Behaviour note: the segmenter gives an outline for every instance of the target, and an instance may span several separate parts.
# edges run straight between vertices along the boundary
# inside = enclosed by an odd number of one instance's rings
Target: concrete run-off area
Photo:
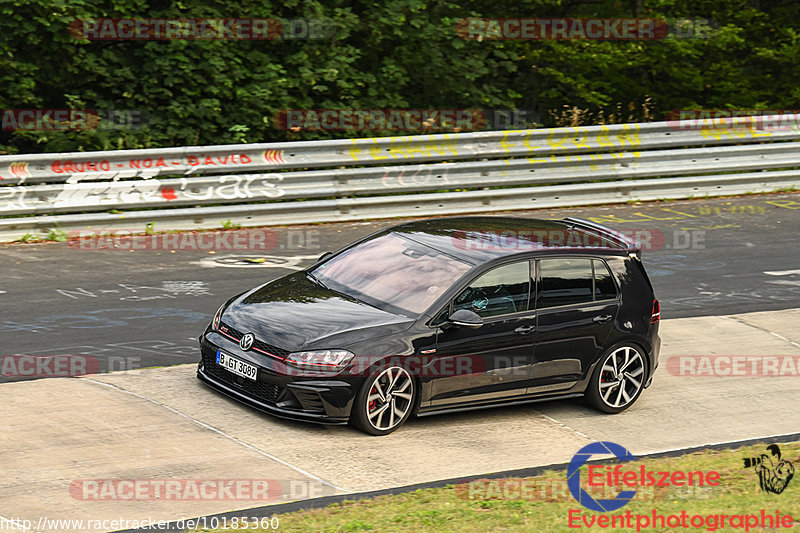
[[[661,363],[653,384],[632,408],[618,415],[603,415],[587,408],[578,400],[543,403],[412,420],[398,431],[386,437],[369,437],[348,427],[328,427],[279,420],[244,407],[197,382],[193,364],[85,376],[0,384],[6,405],[0,449],[0,516],[42,523],[40,519],[84,519],[173,520],[332,494],[373,490],[438,480],[565,462],[586,443],[609,439],[638,454],[788,433],[800,426],[800,413],[791,407],[800,402],[800,385],[796,365],[800,355],[800,334],[792,325],[800,321],[800,309],[712,317],[698,317],[663,320]],[[755,368],[764,358],[746,356],[772,356],[780,375]],[[240,483],[221,491],[221,480]],[[793,374],[787,361],[795,363]]]

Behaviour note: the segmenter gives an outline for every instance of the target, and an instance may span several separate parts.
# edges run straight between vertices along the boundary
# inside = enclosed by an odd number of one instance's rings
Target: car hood
[[[237,297],[223,313],[222,322],[243,333],[252,332],[257,339],[288,351],[307,349],[346,349],[348,345],[373,338],[407,330],[413,323],[414,319],[384,311],[326,288],[309,279],[305,272],[301,271],[278,279]]]

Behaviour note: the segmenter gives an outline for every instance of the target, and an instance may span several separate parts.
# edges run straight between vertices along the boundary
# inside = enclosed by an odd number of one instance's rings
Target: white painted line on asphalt
[[[755,325],[748,322],[737,317],[729,316],[720,316],[720,318],[731,320],[741,324],[746,325],[765,332],[770,334],[788,343],[800,348],[800,344],[777,333]]]
[[[200,426],[210,430],[241,445],[293,470],[303,475],[315,480],[336,490],[347,493],[353,493],[354,491],[342,488],[296,466],[253,446],[230,435],[221,430],[185,414],[169,406],[131,391],[120,388],[114,385],[94,380],[90,378],[82,377],[80,379],[117,390],[117,391],[132,395],[164,408]]]
[[[798,343],[787,338],[775,332],[769,331],[769,333],[776,337],[780,338],[780,339],[790,343],[791,344],[799,348],[800,348],[800,343]]]
[[[539,409],[535,410],[543,417],[557,425],[558,425],[583,437],[593,442],[596,439],[593,439],[587,435],[559,421],[543,413]]]
[[[779,280],[777,281],[767,281],[767,283],[774,284],[783,285],[800,286],[800,280]]]

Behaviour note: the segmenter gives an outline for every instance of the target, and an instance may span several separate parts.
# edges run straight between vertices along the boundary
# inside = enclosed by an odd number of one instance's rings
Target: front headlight
[[[286,359],[286,361],[295,365],[305,367],[328,368],[334,369],[343,367],[349,363],[353,358],[354,354],[346,350],[317,350],[313,351],[303,351],[290,353]]]
[[[222,315],[225,308],[226,304],[222,304],[219,308],[215,314],[212,321],[211,325],[213,330],[218,331]]]

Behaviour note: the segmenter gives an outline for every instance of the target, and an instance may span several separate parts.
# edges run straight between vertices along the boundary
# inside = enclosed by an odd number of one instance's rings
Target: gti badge
[[[243,335],[239,342],[240,348],[245,351],[249,350],[252,346],[254,342],[254,338],[253,334],[249,333]]]

